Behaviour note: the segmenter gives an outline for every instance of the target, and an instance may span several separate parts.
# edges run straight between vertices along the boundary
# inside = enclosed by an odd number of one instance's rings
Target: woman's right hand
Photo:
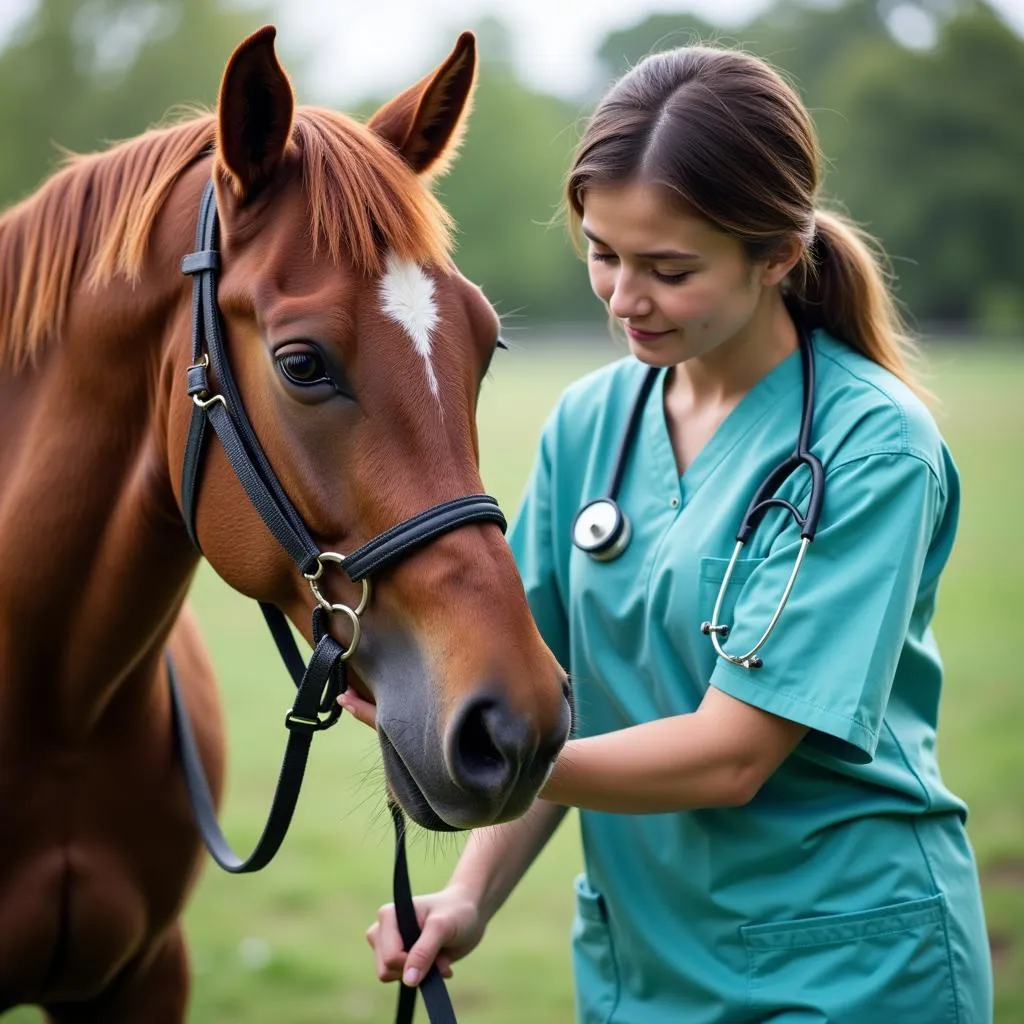
[[[448,887],[438,892],[415,898],[414,904],[422,935],[407,954],[404,950],[393,903],[380,908],[377,921],[367,930],[366,937],[375,954],[377,973],[381,981],[394,981],[400,978],[409,986],[417,986],[435,961],[442,976],[452,977],[451,964],[471,952],[481,941],[487,924],[482,919],[478,904],[458,888]]]

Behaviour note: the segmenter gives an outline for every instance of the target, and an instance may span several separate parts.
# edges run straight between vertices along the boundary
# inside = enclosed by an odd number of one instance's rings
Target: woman
[[[589,1022],[978,1022],[991,1019],[991,976],[977,871],[964,829],[965,805],[942,784],[934,751],[942,667],[929,624],[956,528],[960,492],[956,469],[906,365],[897,316],[872,251],[842,218],[815,209],[820,160],[811,121],[793,90],[765,63],[742,53],[696,47],[651,56],[620,80],[600,103],[580,144],[566,187],[570,213],[587,240],[591,286],[626,332],[632,356],[591,375],[566,391],[546,425],[535,470],[511,538],[536,622],[575,682],[577,727],[537,804],[524,818],[472,835],[446,889],[418,900],[424,935],[406,957],[388,906],[368,933],[381,977],[416,983],[436,956],[443,971],[479,943],[483,930],[571,805],[579,808],[586,870],[578,880],[573,942],[578,1020]],[[712,618],[740,521],[756,487],[795,447],[804,398],[800,334],[809,340],[816,377],[810,443],[824,467],[824,502],[818,528],[781,618],[754,660],[743,661],[774,613],[800,547],[801,525],[782,509],[770,509],[741,551],[714,619],[732,628],[714,637],[733,662],[718,654],[700,624]],[[618,498],[632,525],[629,543],[618,557],[600,561],[572,544],[577,510],[607,490],[631,409],[650,367],[658,368],[627,456]],[[801,468],[780,485],[778,496],[806,509],[811,475]],[[372,709],[347,695],[349,710],[372,722]]]

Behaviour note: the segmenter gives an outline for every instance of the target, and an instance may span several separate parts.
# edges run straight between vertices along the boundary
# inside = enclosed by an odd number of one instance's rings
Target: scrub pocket
[[[711,621],[714,608],[729,562],[728,558],[706,556],[700,559],[700,605],[699,609],[700,621]],[[736,601],[742,586],[750,576],[766,559],[762,558],[739,558],[734,567],[719,615],[719,623],[731,625]]]
[[[841,1024],[975,1024],[959,1019],[950,964],[945,898],[943,894],[866,911],[741,927],[748,963],[748,1000],[759,1021]]]
[[[619,979],[608,924],[607,913],[603,897],[591,887],[586,874],[580,874],[575,881],[576,913],[572,934],[572,949],[575,983],[577,1024],[607,1024],[618,1001]]]

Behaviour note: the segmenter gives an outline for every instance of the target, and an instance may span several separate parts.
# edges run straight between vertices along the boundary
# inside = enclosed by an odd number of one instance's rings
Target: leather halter
[[[437,504],[386,530],[346,557],[320,550],[277,478],[247,416],[227,358],[217,300],[219,268],[218,219],[213,180],[204,187],[196,231],[196,250],[182,258],[181,270],[193,279],[192,362],[187,371],[187,392],[194,403],[183,462],[182,507],[186,527],[195,546],[199,548],[195,525],[196,503],[208,423],[213,427],[235,472],[263,521],[311,585],[318,603],[311,622],[315,648],[308,665],[304,664],[285,616],[275,605],[259,604],[298,693],[285,721],[289,734],[282,767],[266,825],[252,853],[244,861],[234,853],[220,830],[204,769],[170,657],[168,671],[177,741],[194,816],[210,854],[221,867],[232,873],[254,872],[269,863],[282,843],[295,808],[313,734],[334,725],[341,713],[335,697],[347,687],[346,662],[359,640],[359,616],[369,598],[368,578],[439,536],[470,522],[494,522],[504,531],[507,523],[494,497],[470,494]],[[407,871],[404,818],[396,803],[390,805],[396,832],[394,894],[399,927],[407,950],[420,937]],[[352,582],[364,582],[363,598],[357,610],[325,601],[316,585],[327,563],[337,563]],[[456,1020],[441,974],[433,965],[420,984],[431,1022],[442,1024]],[[346,613],[355,632],[349,648],[343,648],[327,631],[327,617],[333,610]],[[415,1005],[415,990],[400,986],[398,1021],[411,1021]]]

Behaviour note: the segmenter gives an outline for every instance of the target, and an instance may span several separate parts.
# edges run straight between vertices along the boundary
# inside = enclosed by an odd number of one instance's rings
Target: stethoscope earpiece
[[[575,518],[572,531],[574,544],[597,561],[610,561],[622,554],[629,542],[631,535],[631,524],[615,500],[606,497],[594,500],[583,506]]]

